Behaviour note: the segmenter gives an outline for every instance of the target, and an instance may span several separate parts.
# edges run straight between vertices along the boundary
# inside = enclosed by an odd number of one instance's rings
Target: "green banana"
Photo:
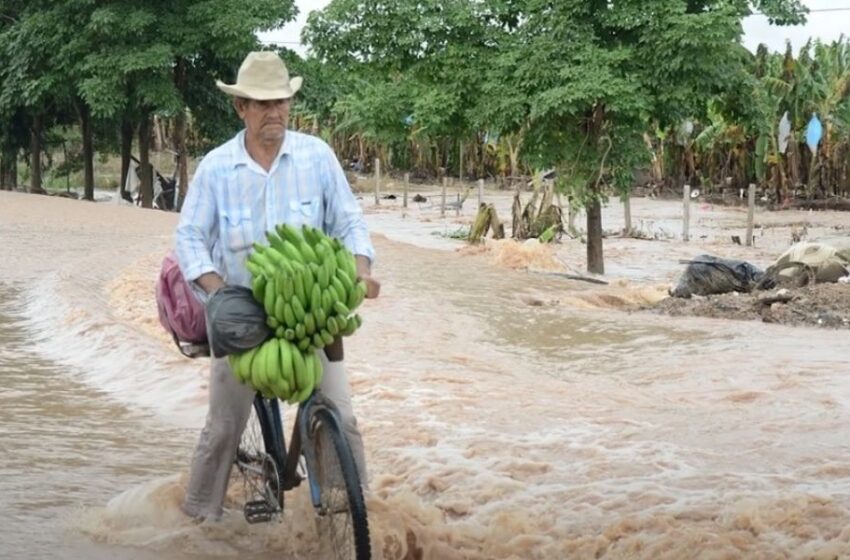
[[[286,275],[282,280],[282,294],[284,298],[287,302],[291,300],[294,294],[294,280],[293,275]]]
[[[266,231],[265,235],[271,246],[276,249],[281,253],[283,253],[283,240],[273,231]]]
[[[280,324],[277,318],[273,315],[269,315],[266,319],[266,323],[269,328],[273,329],[277,329],[280,325]]]
[[[339,301],[345,301],[344,294],[340,293],[337,287],[331,282],[326,290],[329,294],[330,299],[331,303],[330,309],[333,310],[333,306],[334,302]]]
[[[283,297],[278,294],[275,297],[274,319],[275,317],[280,324],[285,322],[284,312],[285,310],[285,301]]]
[[[313,334],[311,341],[314,346],[320,349],[324,348],[325,342],[320,333],[321,332],[317,332]]]
[[[276,390],[277,382],[280,377],[280,361],[279,342],[277,338],[272,338],[263,344],[269,346],[265,353],[266,362],[266,366],[265,370],[267,379],[266,380],[267,385],[272,392],[276,394]]]
[[[351,313],[351,311],[346,304],[339,300],[334,302],[333,307],[334,312],[341,316],[346,317]]]
[[[276,337],[281,339],[285,337],[285,330],[283,325],[279,325],[276,329],[275,331],[275,335]]]
[[[254,263],[264,271],[266,275],[270,276],[274,275],[276,268],[271,260],[265,255],[261,251],[265,250],[264,246],[254,243],[253,246],[255,250],[248,258],[248,262]]]
[[[300,340],[306,338],[306,332],[305,325],[302,323],[298,323],[295,329],[296,339]]]
[[[265,274],[265,270],[260,266],[254,262],[253,263],[250,259],[246,261],[245,265],[247,269],[248,269],[252,276],[256,278]]]
[[[302,322],[306,313],[302,300],[296,295],[291,301],[291,305],[296,319],[298,322]]]
[[[284,304],[283,314],[284,312],[284,321],[286,325],[289,329],[293,329],[297,323],[296,317],[295,317],[292,305],[289,301]]]
[[[279,345],[280,377],[280,381],[279,385],[285,385],[285,390],[278,395],[281,399],[288,399],[292,394],[294,383],[294,377],[292,352],[297,351],[289,342],[282,340]]]
[[[311,338],[305,338],[307,337],[300,339],[298,343],[297,344],[297,348],[302,351],[307,351],[308,348],[312,345],[312,341]]]
[[[300,263],[304,264],[306,262],[304,258],[299,251],[296,245],[287,240],[283,242],[283,253],[285,257],[294,262]]]
[[[264,355],[266,348],[265,344],[258,349],[251,362],[250,377],[250,384],[256,391],[265,392],[265,357]]]
[[[269,278],[266,283],[264,296],[263,301],[264,308],[266,315],[270,316],[274,316],[275,292],[275,282],[274,278]]]
[[[300,244],[297,246],[300,252],[305,263],[311,263],[321,264],[321,261],[311,246],[307,242],[302,240]]]
[[[284,334],[283,338],[291,342],[295,340],[296,339],[295,330],[292,328],[287,328],[284,332]]]
[[[304,274],[306,273],[296,272],[294,275],[294,296],[300,299],[303,304],[308,301],[309,294],[305,291]]]
[[[292,226],[288,224],[281,224],[278,228],[278,233],[288,242],[297,247],[298,243],[303,239],[300,234],[298,230]]]
[[[337,320],[335,317],[329,317],[327,320],[327,330],[331,335],[336,336],[339,332]]]
[[[322,294],[322,308],[326,315],[329,316],[331,315],[333,303],[333,299],[331,293],[331,289],[325,290]]]
[[[309,296],[312,293],[313,287],[316,282],[316,278],[312,268],[308,266],[304,268],[303,279],[304,285],[305,295]]]
[[[324,370],[323,368],[323,364],[320,358],[317,354],[313,353],[314,363],[314,387],[319,388],[323,379]]]
[[[320,329],[325,327],[327,323],[327,316],[321,307],[314,312],[314,316],[316,320],[317,327]]]
[[[317,310],[322,309],[322,290],[317,282],[313,287],[310,300],[310,309],[315,313]]]
[[[356,265],[355,260],[352,254],[346,250],[340,250],[336,252],[336,257],[338,268],[343,270],[353,282],[357,275],[356,270]]]
[[[354,290],[350,292],[348,297],[347,306],[350,310],[356,309],[362,302],[365,297],[366,293],[366,287],[365,283],[360,279],[355,286]]]
[[[339,301],[346,301],[348,293],[342,281],[340,280],[335,275],[331,277],[331,285],[335,288],[337,296],[335,299]]]
[[[334,340],[334,336],[332,336],[326,329],[322,329],[319,333],[325,344],[326,345],[332,344]]]
[[[312,313],[308,312],[305,315],[304,319],[305,331],[307,335],[312,335],[316,330],[316,324],[315,319]]]
[[[301,232],[302,236],[310,245],[315,247],[320,239],[320,235],[317,230],[305,224],[303,224]]]
[[[330,279],[328,273],[328,268],[324,266],[319,266],[318,273],[318,282],[322,290],[324,290],[328,287]]]
[[[308,382],[307,376],[308,374],[304,357],[301,351],[292,352],[294,377],[295,381],[295,386],[298,392],[299,391],[308,386]]]
[[[335,277],[343,285],[346,298],[347,299],[349,293],[354,289],[354,285],[352,281],[346,273],[339,268],[338,267]]]
[[[265,288],[267,281],[264,276],[255,274],[252,280],[252,292],[254,297],[257,302],[263,302],[265,295]]]

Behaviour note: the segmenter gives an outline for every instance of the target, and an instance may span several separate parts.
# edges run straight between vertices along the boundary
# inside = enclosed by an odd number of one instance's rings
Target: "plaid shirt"
[[[374,259],[374,250],[359,205],[352,192],[338,160],[328,145],[316,137],[287,130],[279,153],[268,173],[248,155],[244,145],[244,131],[205,156],[198,166],[183,206],[176,234],[176,251],[180,267],[185,279],[193,285],[200,297],[206,295],[192,282],[205,273],[217,272],[227,284],[249,287],[251,277],[244,264],[254,242],[267,243],[264,233],[280,223],[296,225],[307,224],[323,230],[329,235],[340,239],[352,253]]]

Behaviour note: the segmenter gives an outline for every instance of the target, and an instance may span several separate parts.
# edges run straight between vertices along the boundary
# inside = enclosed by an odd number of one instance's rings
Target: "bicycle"
[[[243,512],[248,523],[268,522],[284,513],[284,493],[299,486],[306,476],[320,534],[332,548],[333,558],[363,560],[371,558],[367,513],[358,471],[335,405],[318,390],[298,406],[288,451],[286,445],[278,399],[266,399],[259,392],[255,395],[252,412],[238,448],[234,463],[237,473],[242,476],[245,496]]]

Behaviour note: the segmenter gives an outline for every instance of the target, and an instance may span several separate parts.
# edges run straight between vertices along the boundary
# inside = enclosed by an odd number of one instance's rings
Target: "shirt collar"
[[[247,151],[245,144],[245,130],[243,129],[237,135],[235,139],[233,166],[237,167],[241,165],[250,165],[252,162],[256,164]],[[292,155],[293,151],[294,135],[292,131],[287,129],[284,138],[283,142],[276,158],[279,161],[285,155]]]

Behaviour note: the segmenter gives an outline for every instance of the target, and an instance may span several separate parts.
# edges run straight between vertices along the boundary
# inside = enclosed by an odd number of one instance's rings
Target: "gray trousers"
[[[194,452],[183,510],[188,515],[198,518],[218,518],[222,515],[223,504],[237,448],[251,412],[255,392],[249,387],[240,383],[236,380],[226,359],[212,358],[209,388],[209,408],[205,424]],[[349,385],[343,362],[328,362],[324,352],[320,351],[319,355],[325,369],[320,389],[339,409],[345,432],[355,458],[363,485],[366,486],[367,476],[362,438],[352,410]]]

